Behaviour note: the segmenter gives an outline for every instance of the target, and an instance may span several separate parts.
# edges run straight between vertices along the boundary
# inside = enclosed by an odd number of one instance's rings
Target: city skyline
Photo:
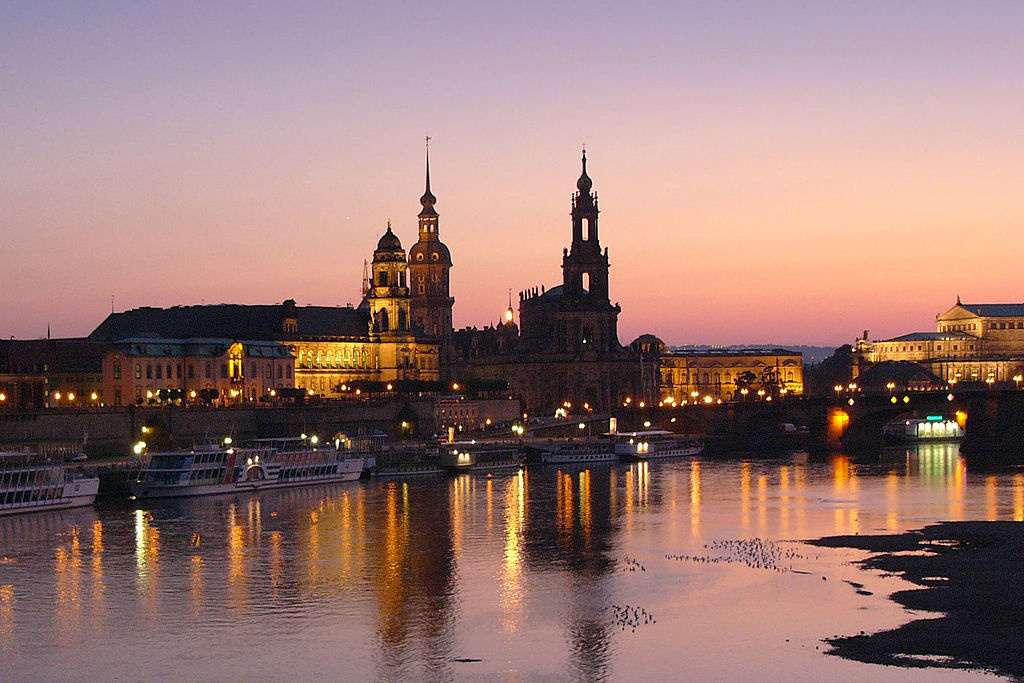
[[[390,218],[405,248],[413,245],[423,183],[423,136],[432,135],[431,168],[442,239],[451,247],[455,328],[496,322],[512,292],[560,283],[559,254],[570,243],[569,203],[584,142],[601,205],[602,240],[611,255],[611,301],[621,303],[620,338],[623,344],[648,331],[670,344],[766,343],[840,345],[869,328],[876,339],[927,328],[956,301],[1019,301],[1014,248],[1024,209],[1019,163],[1024,148],[1016,73],[1024,51],[1016,37],[1024,7],[997,2],[924,4],[758,5],[522,8],[393,5],[353,8],[325,5],[193,8],[109,4],[98,7],[12,5],[0,33],[6,95],[0,103],[6,133],[0,163],[5,313],[0,334],[22,338],[86,335],[114,308],[229,303],[358,304],[362,268]]]

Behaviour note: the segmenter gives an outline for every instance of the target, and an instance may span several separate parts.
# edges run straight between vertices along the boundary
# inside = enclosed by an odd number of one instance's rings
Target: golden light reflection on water
[[[103,534],[103,522],[98,519],[93,522],[91,529],[92,533],[92,570],[93,592],[93,600],[97,602],[101,601],[104,595],[105,589],[103,570],[103,555],[104,551]]]
[[[998,487],[998,482],[997,477],[993,475],[985,478],[986,508],[987,518],[990,522],[998,519],[997,499]]]
[[[782,536],[788,538],[790,535],[790,508],[792,499],[789,494],[790,480],[790,471],[788,466],[782,465],[779,469],[779,479],[780,505],[779,509],[780,519],[780,532]]]
[[[135,529],[135,549],[137,588],[139,592],[149,594],[153,593],[159,578],[160,533],[158,528],[152,526],[152,516],[145,510],[136,510],[134,515]]]
[[[591,504],[592,506],[590,480],[591,474],[589,468],[578,473],[579,485],[579,516],[584,545],[589,548],[591,544],[592,519]]]
[[[1024,521],[1024,475],[1020,474],[1015,474],[1012,479],[1013,501],[1013,519],[1016,521]]]
[[[741,514],[741,526],[745,532],[750,529],[751,522],[750,518],[751,504],[751,484],[750,463],[747,461],[743,461],[740,466],[740,492]]]
[[[886,475],[886,530],[893,532],[899,530],[899,489],[901,480],[897,472],[893,470]]]
[[[56,547],[54,568],[56,580],[56,625],[63,638],[72,639],[79,637],[81,629],[80,619],[82,608],[80,593],[82,582],[82,559],[80,529],[76,524],[68,532],[68,543]]]
[[[388,482],[385,489],[384,552],[382,559],[382,580],[377,583],[377,591],[380,608],[380,624],[379,633],[385,643],[401,642],[403,629],[403,603],[407,553],[409,537],[408,520],[408,483]]]
[[[834,523],[836,534],[854,534],[859,533],[860,526],[859,513],[859,503],[857,499],[858,484],[855,466],[849,457],[842,455],[836,455],[831,460],[833,487],[833,493],[835,497]]]
[[[515,477],[509,479],[505,486],[504,495],[505,541],[504,554],[499,586],[499,603],[502,610],[502,624],[507,633],[515,633],[523,617],[524,587],[523,550],[526,514],[526,484],[524,471],[520,470]],[[488,480],[489,490],[492,481]]]
[[[10,639],[14,635],[16,622],[16,609],[17,603],[16,599],[15,586],[12,584],[2,584],[0,587],[0,650],[7,651],[9,648]]]
[[[248,596],[248,583],[245,576],[245,545],[244,530],[238,522],[238,512],[237,505],[233,503],[228,508],[227,524],[228,581],[232,606],[238,609],[247,603]]]
[[[625,474],[625,502],[624,511],[626,516],[625,523],[625,528],[627,532],[632,531],[633,516],[635,505],[635,497],[634,484],[636,480],[635,467],[630,467]]]
[[[693,460],[690,465],[690,507],[691,535],[698,538],[701,534],[701,477],[700,462],[697,460]]]
[[[768,487],[766,475],[758,475],[758,535],[764,535],[767,524],[767,495]]]
[[[557,474],[556,491],[556,525],[558,544],[565,549],[571,547],[574,522],[573,511],[573,484],[571,475],[559,470]]]
[[[204,591],[204,579],[203,575],[204,567],[204,563],[202,557],[198,555],[191,555],[189,574],[190,610],[193,615],[198,615],[202,606],[202,598]]]

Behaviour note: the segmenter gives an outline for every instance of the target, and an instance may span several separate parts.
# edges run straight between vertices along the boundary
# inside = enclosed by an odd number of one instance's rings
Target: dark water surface
[[[964,679],[981,673],[886,668],[825,656],[821,638],[893,627],[915,616],[884,597],[909,584],[851,566],[863,552],[813,548],[798,541],[823,535],[904,531],[942,520],[1024,520],[1024,474],[973,474],[951,445],[887,453],[867,464],[836,456],[823,463],[800,458],[766,461],[696,459],[580,468],[538,468],[487,475],[386,480],[152,504],[112,504],[70,513],[39,513],[0,520],[0,680],[434,680],[461,679],[508,680],[739,680]]]

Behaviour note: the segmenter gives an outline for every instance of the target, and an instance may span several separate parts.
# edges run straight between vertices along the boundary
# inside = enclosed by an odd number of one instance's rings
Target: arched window
[[[404,331],[408,329],[408,315],[404,309],[400,308],[398,318],[398,329]]]
[[[386,308],[382,308],[378,311],[377,322],[377,330],[380,332],[385,332],[389,331],[389,327],[388,312]]]

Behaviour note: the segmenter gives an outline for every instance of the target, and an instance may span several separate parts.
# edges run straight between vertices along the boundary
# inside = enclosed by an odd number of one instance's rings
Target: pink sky
[[[1024,92],[1020,79],[1024,6],[1019,3],[654,3],[627,9],[598,4],[543,6],[366,3],[355,9],[332,3],[249,5],[108,4],[88,8],[11,2],[0,25],[0,230],[6,245],[0,252],[0,335],[22,337],[85,335],[115,308],[225,302],[339,305],[358,302],[361,271],[389,217],[407,249],[414,242],[423,180],[423,136],[429,133],[441,237],[452,248],[456,327],[496,321],[511,290],[559,284],[561,251],[570,242],[569,199],[579,172],[579,148],[585,141],[601,209],[601,241],[611,251],[611,298],[621,304],[620,341],[651,331],[671,344],[796,343],[839,345],[868,328],[875,339],[928,328],[959,296],[970,302],[1021,302],[1019,244],[1024,221]]]

